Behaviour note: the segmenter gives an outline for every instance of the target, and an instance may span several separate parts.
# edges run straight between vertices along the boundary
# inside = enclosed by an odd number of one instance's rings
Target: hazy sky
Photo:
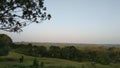
[[[38,42],[58,42],[77,43],[98,43],[105,44],[103,43],[110,44],[120,44],[120,0],[45,0],[45,4],[47,8],[47,12],[51,14],[52,15],[52,19],[49,21],[44,21],[44,23],[38,24],[31,24],[31,25],[24,28],[23,27],[23,32],[19,33],[12,33],[1,31],[0,32],[1,33],[5,33],[9,35],[15,42],[21,41]]]

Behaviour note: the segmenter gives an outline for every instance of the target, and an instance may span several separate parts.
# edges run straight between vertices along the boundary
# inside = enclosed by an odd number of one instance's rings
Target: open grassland
[[[120,64],[119,63],[115,64],[103,65],[99,64],[95,64],[95,66],[94,66],[89,62],[78,62],[61,59],[53,58],[44,58],[36,57],[28,56],[21,54],[16,53],[14,52],[10,52],[8,56],[1,56],[0,59],[0,68],[19,68],[17,67],[13,67],[17,65],[19,66],[23,65],[27,67],[25,68],[29,68],[30,65],[32,65],[34,58],[38,58],[36,59],[40,62],[38,63],[43,62],[44,62],[44,68],[120,68]],[[24,56],[25,59],[23,63],[19,63],[19,58],[22,56]]]

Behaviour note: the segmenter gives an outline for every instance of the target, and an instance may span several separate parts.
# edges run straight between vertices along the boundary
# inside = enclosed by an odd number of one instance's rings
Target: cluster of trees
[[[45,57],[57,58],[71,60],[80,62],[83,61],[87,61],[99,63],[104,64],[115,63],[120,62],[120,48],[110,47],[111,48],[100,47],[96,47],[90,46],[90,47],[88,46],[83,49],[78,49],[74,46],[67,46],[60,48],[62,47],[56,46],[51,46],[48,48],[44,46],[34,46],[31,44],[26,45],[24,44],[19,44],[18,46],[18,44],[12,48],[16,49],[17,52],[32,56],[36,56]]]

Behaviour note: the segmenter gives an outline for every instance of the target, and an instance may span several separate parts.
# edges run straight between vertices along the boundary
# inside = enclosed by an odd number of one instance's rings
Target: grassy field
[[[116,64],[104,65],[98,64],[94,65],[97,67],[93,67],[90,62],[78,62],[61,59],[53,58],[46,58],[34,57],[28,56],[21,54],[20,54],[13,52],[9,52],[11,53],[7,56],[1,56],[0,59],[0,68],[11,68],[9,67],[13,68],[17,68],[16,67],[12,67],[12,66],[19,65],[23,65],[27,67],[31,65],[32,65],[34,58],[38,58],[36,59],[40,62],[38,63],[43,62],[44,62],[45,66],[44,64],[44,68],[120,68],[120,64]],[[24,56],[25,60],[24,59],[24,63],[19,63],[19,58],[22,56]]]

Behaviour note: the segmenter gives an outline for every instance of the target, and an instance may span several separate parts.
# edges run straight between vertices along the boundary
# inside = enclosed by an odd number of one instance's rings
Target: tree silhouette
[[[39,23],[45,20],[50,20],[51,16],[51,15],[46,13],[46,7],[44,5],[44,0],[0,0],[0,30],[2,30],[12,32],[20,32],[22,31],[21,27],[22,28],[32,23]]]

